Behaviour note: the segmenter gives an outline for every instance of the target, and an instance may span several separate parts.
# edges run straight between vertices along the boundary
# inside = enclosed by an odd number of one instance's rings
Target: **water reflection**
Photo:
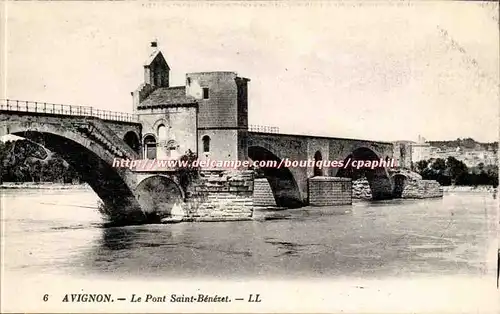
[[[138,235],[136,231],[130,228],[111,227],[103,228],[102,235],[102,240],[100,245],[102,246],[102,251],[111,250],[111,251],[118,250],[131,249],[134,244],[137,240]]]

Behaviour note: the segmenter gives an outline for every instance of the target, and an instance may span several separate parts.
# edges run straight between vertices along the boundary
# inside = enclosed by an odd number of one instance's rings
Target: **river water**
[[[151,225],[116,227],[105,227],[104,220],[97,211],[97,196],[89,189],[63,190],[17,190],[1,190],[3,261],[4,274],[26,278],[40,274],[57,277],[116,280],[173,279],[193,278],[204,279],[276,280],[301,279],[341,280],[358,278],[382,280],[432,278],[438,276],[468,278],[495,278],[496,272],[497,228],[498,224],[497,201],[491,193],[448,192],[442,199],[412,200],[395,200],[375,202],[355,202],[352,206],[336,207],[309,207],[281,212],[283,219],[231,222],[182,223],[167,225]],[[269,213],[259,211],[258,217],[265,217]]]

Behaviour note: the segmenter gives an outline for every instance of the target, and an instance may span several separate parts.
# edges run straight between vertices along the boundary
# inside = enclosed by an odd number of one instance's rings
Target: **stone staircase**
[[[75,128],[80,132],[91,139],[97,142],[109,151],[116,157],[130,160],[139,158],[139,154],[137,153],[130,147],[119,137],[101,120],[97,118],[85,118],[83,121],[75,123]]]

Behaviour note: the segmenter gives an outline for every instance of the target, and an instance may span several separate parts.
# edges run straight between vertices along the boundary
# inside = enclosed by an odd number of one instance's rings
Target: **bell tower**
[[[133,101],[133,109],[134,113],[137,113],[139,105],[154,91],[159,88],[165,87],[169,88],[169,78],[170,68],[158,46],[158,42],[154,41],[150,45],[150,49],[151,49],[149,57],[143,65],[144,71],[144,82],[132,93]]]
[[[160,87],[169,87],[169,76],[170,68],[163,55],[158,48],[158,43],[154,40],[151,44],[151,49],[152,51],[148,59],[144,65],[144,83],[152,86],[157,88]]]

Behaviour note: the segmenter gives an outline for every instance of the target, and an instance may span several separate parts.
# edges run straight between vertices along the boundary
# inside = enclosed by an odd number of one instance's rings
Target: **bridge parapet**
[[[271,133],[279,133],[280,131],[278,127],[267,126],[261,125],[249,125],[248,128],[248,130],[252,132]]]
[[[128,122],[138,122],[138,116],[130,113],[119,112],[97,109],[90,106],[81,106],[73,105],[57,104],[42,102],[20,100],[2,99],[0,102],[0,110],[19,112],[26,112],[73,116],[92,117],[96,117],[104,120]]]

